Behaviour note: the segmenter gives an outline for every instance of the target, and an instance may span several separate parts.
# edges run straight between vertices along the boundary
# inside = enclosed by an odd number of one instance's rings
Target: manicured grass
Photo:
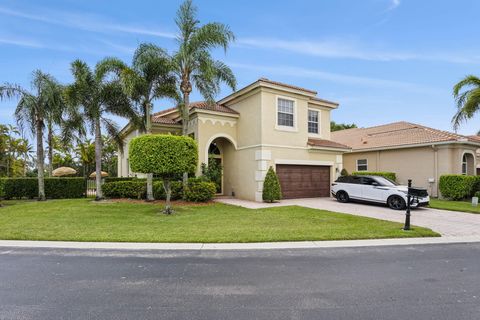
[[[138,242],[253,242],[276,241],[325,240],[417,237],[439,236],[431,230],[417,227],[407,232],[401,230],[402,224],[367,218],[294,206],[254,210],[221,204],[176,207],[176,213],[170,216],[159,214],[161,207],[157,204],[101,202],[97,203],[89,199],[78,199],[74,200],[53,200],[45,202],[6,202],[6,206],[0,209],[0,239],[93,241]]]
[[[430,206],[431,208],[447,210],[457,211],[480,214],[480,205],[476,207],[473,207],[470,201],[454,201],[435,199],[430,199]]]

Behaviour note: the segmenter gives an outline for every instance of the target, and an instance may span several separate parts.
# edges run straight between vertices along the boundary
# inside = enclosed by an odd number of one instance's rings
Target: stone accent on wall
[[[259,202],[263,202],[262,196],[263,184],[268,168],[269,161],[271,160],[271,150],[261,150],[255,151],[255,160],[257,163],[257,169],[255,172],[255,180],[257,183],[257,189],[255,193],[255,201]]]

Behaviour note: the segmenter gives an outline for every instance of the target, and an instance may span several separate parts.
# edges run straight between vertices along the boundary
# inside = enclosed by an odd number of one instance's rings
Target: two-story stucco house
[[[199,149],[199,164],[197,174],[201,173],[201,163],[208,163],[209,155],[221,162],[223,169],[222,194],[248,200],[262,201],[263,183],[267,170],[271,166],[275,169],[279,177],[284,198],[295,198],[329,196],[331,183],[342,169],[342,154],[350,150],[347,146],[330,140],[330,113],[339,104],[318,98],[315,91],[281,83],[262,78],[220,100],[214,106],[203,102],[191,103],[190,108],[189,133],[197,141]],[[153,133],[166,133],[179,134],[181,130],[181,120],[176,107],[156,113],[152,116]],[[120,176],[131,176],[136,174],[130,171],[128,161],[128,143],[131,138],[138,135],[138,131],[131,129],[128,124],[123,130],[125,137],[124,153],[119,155],[118,170]]]

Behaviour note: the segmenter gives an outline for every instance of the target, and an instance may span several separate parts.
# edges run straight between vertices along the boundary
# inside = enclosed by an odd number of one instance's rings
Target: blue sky
[[[220,50],[214,54],[231,66],[241,87],[261,77],[289,83],[318,91],[319,97],[340,102],[340,107],[332,113],[332,119],[338,122],[353,122],[360,126],[368,126],[403,120],[414,122],[446,130],[452,130],[450,120],[456,109],[451,92],[452,86],[466,74],[478,74],[480,62],[477,15],[480,10],[480,1],[386,0],[344,0],[252,1],[197,0],[200,22],[218,21],[228,24],[238,37],[225,56]],[[69,63],[78,57],[93,65],[105,56],[116,56],[130,63],[133,52],[140,42],[153,42],[171,52],[175,49],[175,13],[181,1],[100,1],[46,0],[42,1],[4,0],[0,2],[0,82],[14,82],[28,87],[31,72],[38,68],[50,73],[66,84],[71,80]],[[11,123],[15,101],[0,103],[0,123]],[[472,134],[480,129],[478,118],[462,126],[459,133]],[[168,101],[156,101],[155,111],[172,106]],[[219,98],[231,92],[225,88]],[[202,98],[195,92],[195,101]]]

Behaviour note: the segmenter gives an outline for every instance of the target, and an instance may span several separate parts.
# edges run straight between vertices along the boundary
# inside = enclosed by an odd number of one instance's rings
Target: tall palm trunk
[[[53,166],[53,129],[52,124],[49,120],[48,127],[48,135],[47,139],[48,149],[48,169],[47,167],[48,172],[48,176],[51,177],[52,176]]]
[[[37,148],[36,152],[37,154],[37,158],[38,192],[38,201],[45,201],[46,199],[45,195],[44,178],[44,159],[43,136],[43,122],[37,119],[36,124],[36,132]]]
[[[182,84],[181,88],[183,95],[183,100],[184,104],[182,108],[182,133],[183,137],[188,135],[189,113],[189,95],[192,89],[191,83],[187,80],[186,82]],[[183,197],[185,200],[185,193],[187,188],[188,182],[188,172],[184,172],[183,175],[182,183],[183,187]]]
[[[102,186],[101,166],[102,162],[101,163],[102,157],[102,139],[101,132],[100,119],[96,119],[95,122],[95,149],[96,181],[96,196],[95,200],[98,201],[103,199]]]
[[[153,191],[153,174],[148,172],[147,177],[147,190],[146,201],[152,201],[154,200]],[[147,103],[146,106],[146,113],[145,111],[146,119],[146,133],[151,135],[152,131],[151,116],[151,111],[152,107],[151,103]]]

